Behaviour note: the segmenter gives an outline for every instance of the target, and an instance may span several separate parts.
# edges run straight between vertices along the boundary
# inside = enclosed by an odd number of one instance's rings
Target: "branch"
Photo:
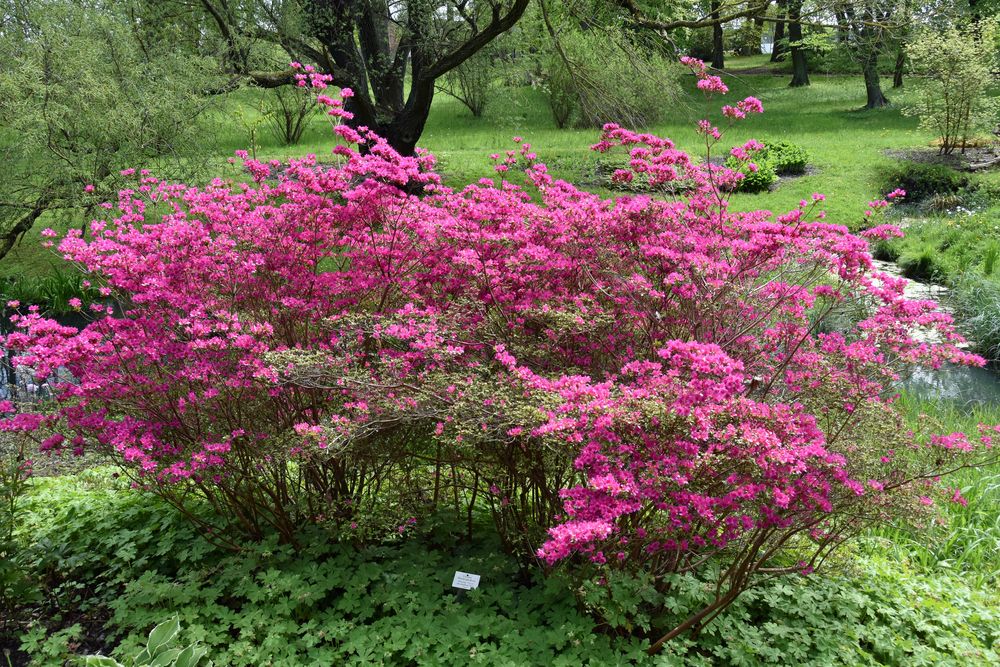
[[[516,0],[506,14],[501,14],[499,6],[494,6],[490,23],[480,32],[471,36],[468,40],[448,55],[440,59],[424,73],[425,77],[434,80],[466,61],[494,39],[514,26],[524,13],[530,0]]]

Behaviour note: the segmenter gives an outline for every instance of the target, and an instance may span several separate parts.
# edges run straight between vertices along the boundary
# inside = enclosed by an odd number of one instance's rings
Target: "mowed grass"
[[[903,115],[899,108],[910,92],[888,91],[896,106],[882,110],[863,111],[864,89],[860,75],[815,76],[810,88],[788,88],[788,75],[743,75],[738,70],[763,64],[763,58],[729,60],[734,73],[722,76],[731,89],[730,95],[705,103],[689,75],[682,78],[683,95],[664,94],[664,121],[645,130],[670,138],[694,156],[704,156],[704,145],[693,126],[698,119],[707,117],[725,127],[718,107],[751,94],[761,99],[766,112],[731,127],[713,153],[724,154],[730,147],[751,138],[785,140],[804,146],[811,156],[809,175],[781,180],[774,192],[753,195],[739,194],[732,199],[735,209],[766,209],[781,213],[817,191],[825,194],[829,222],[851,226],[860,222],[867,202],[878,193],[878,169],[891,161],[884,150],[926,146],[931,138],[917,128],[917,119]],[[493,174],[489,155],[513,148],[512,136],[520,136],[530,143],[555,176],[586,186],[591,181],[596,155],[588,148],[600,136],[597,129],[556,129],[542,92],[528,87],[499,89],[484,118],[476,119],[457,101],[439,92],[420,143],[439,157],[441,171],[449,185],[460,186]],[[231,173],[224,161],[237,150],[251,148],[251,128],[259,117],[260,98],[270,92],[246,88],[222,99],[216,109],[202,119],[204,140],[201,161],[219,173]],[[315,116],[297,146],[285,146],[262,124],[256,125],[256,155],[262,158],[282,158],[313,153],[324,158],[334,144],[326,116]],[[0,275],[36,274],[52,271],[53,253],[40,247],[38,231],[47,226],[62,228],[81,225],[82,220],[43,219],[0,264]]]

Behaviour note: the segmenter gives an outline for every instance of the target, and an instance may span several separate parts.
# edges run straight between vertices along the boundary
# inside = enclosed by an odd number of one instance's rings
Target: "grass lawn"
[[[815,76],[810,88],[789,88],[787,75],[744,75],[737,72],[763,64],[763,57],[730,59],[730,66],[736,73],[723,75],[732,92],[725,98],[718,98],[707,105],[694,88],[693,77],[685,77],[686,97],[663,102],[672,107],[663,122],[647,130],[670,138],[697,157],[705,152],[694,130],[694,122],[706,116],[721,124],[720,105],[752,94],[763,101],[765,113],[738,124],[725,137],[716,154],[750,138],[785,140],[801,145],[811,154],[810,175],[781,181],[772,193],[735,195],[734,207],[745,210],[763,208],[783,212],[814,192],[826,193],[829,221],[850,225],[860,222],[866,202],[878,193],[877,170],[892,161],[882,151],[927,145],[931,137],[917,128],[917,119],[901,115],[899,107],[863,112],[864,90],[860,76]],[[489,154],[511,148],[515,134],[530,142],[555,176],[580,183],[589,180],[596,157],[588,148],[599,137],[596,129],[556,129],[542,92],[525,87],[501,90],[483,119],[475,119],[458,101],[439,93],[420,144],[438,155],[447,184],[459,186],[492,174]],[[220,168],[233,151],[250,147],[250,128],[259,116],[257,108],[262,90],[242,90],[229,96],[218,110],[205,119],[205,157],[210,165],[216,161]],[[306,131],[299,145],[288,147],[275,140],[263,125],[257,126],[257,157],[278,158],[311,153],[324,157],[334,144],[325,117],[317,117]],[[41,221],[0,264],[0,276],[49,272],[54,256],[39,246],[38,232],[47,225],[64,226],[68,221]],[[905,103],[906,92],[890,91],[892,101]]]

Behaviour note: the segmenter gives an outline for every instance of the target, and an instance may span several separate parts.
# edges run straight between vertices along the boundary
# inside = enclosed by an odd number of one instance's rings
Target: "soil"
[[[992,145],[988,146],[967,147],[963,153],[957,151],[949,155],[940,154],[937,149],[931,148],[907,149],[892,149],[883,151],[885,155],[894,159],[927,164],[939,164],[963,171],[974,171],[976,165],[998,161],[996,165],[990,166],[1000,166],[1000,147]]]

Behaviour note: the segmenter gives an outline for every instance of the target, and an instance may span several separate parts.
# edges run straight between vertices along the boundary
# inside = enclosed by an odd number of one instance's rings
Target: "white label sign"
[[[478,588],[480,580],[480,575],[458,571],[456,571],[452,583],[452,587],[461,589],[470,590]]]

